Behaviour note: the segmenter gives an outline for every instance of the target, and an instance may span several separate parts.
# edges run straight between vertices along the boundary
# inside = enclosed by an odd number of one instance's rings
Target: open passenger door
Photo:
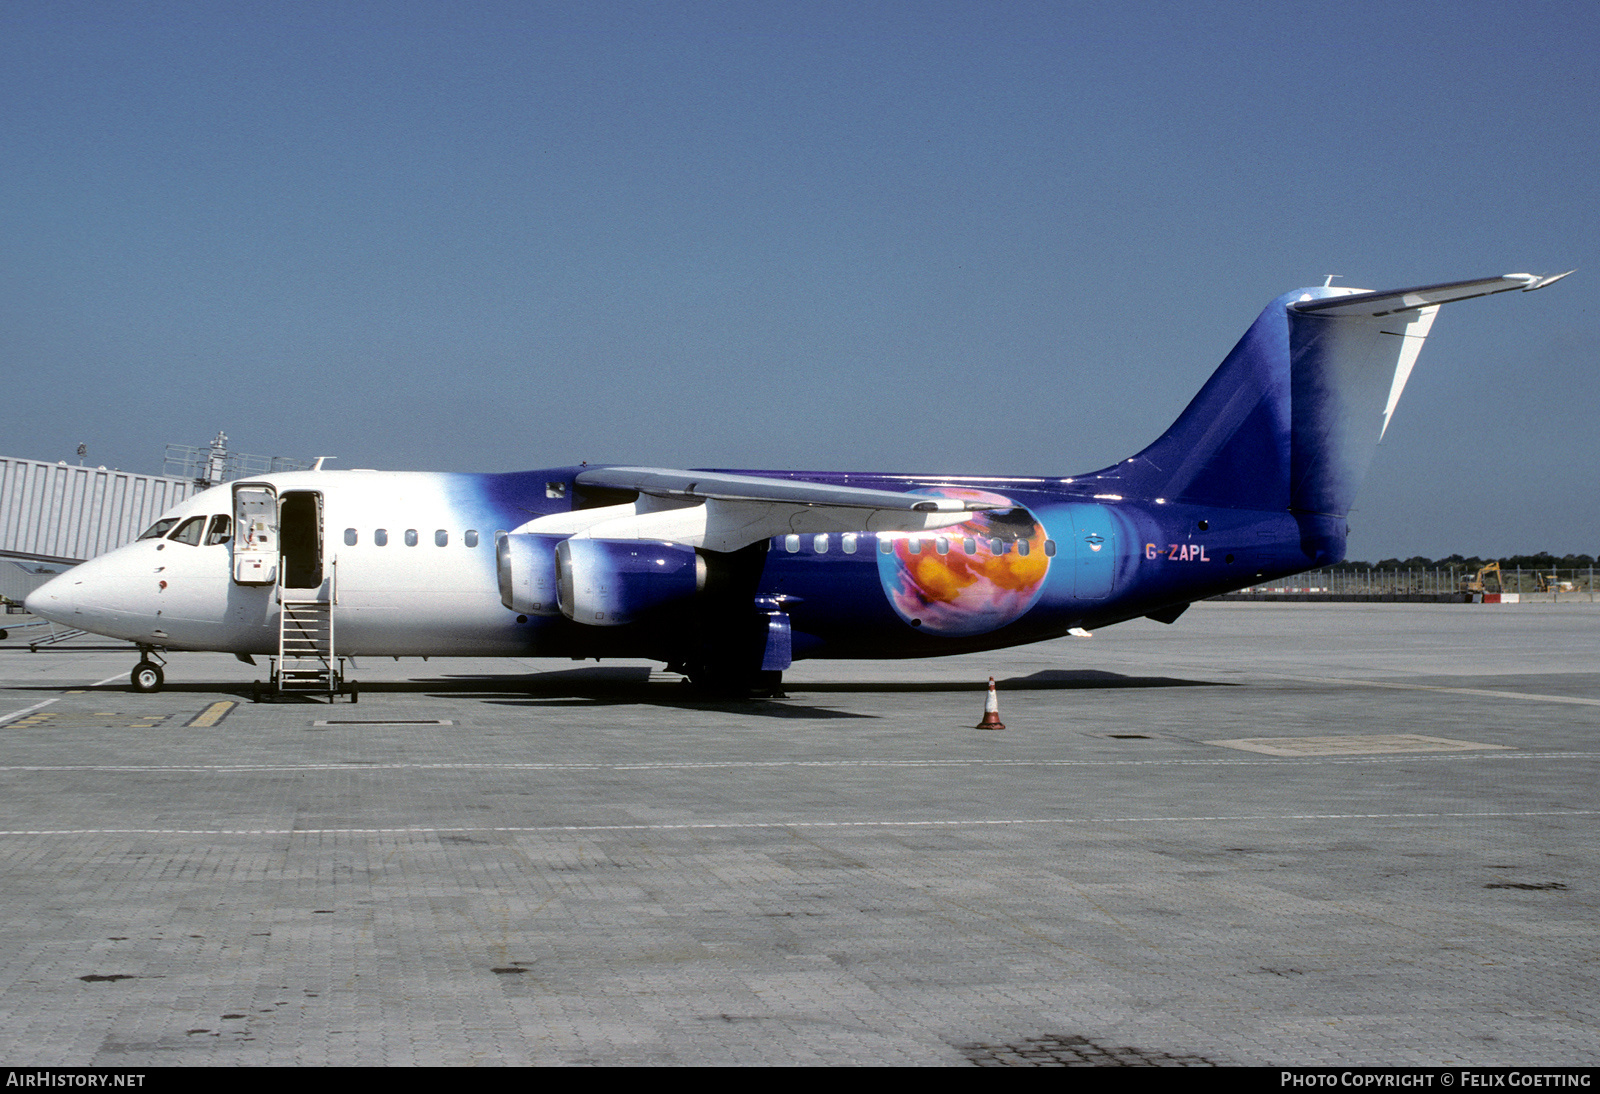
[[[279,566],[279,521],[276,493],[270,485],[241,483],[233,487],[234,502],[233,580],[236,584],[250,586],[273,585],[277,583]]]

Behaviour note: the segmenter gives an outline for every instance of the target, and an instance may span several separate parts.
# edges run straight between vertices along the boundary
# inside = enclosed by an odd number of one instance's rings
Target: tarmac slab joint
[[[1436,752],[1456,752],[1476,750],[1513,750],[1510,746],[1498,745],[1412,734],[1392,734],[1388,735],[1353,735],[1306,737],[1256,738],[1206,741],[1207,744],[1281,757],[1335,756],[1373,754]]]

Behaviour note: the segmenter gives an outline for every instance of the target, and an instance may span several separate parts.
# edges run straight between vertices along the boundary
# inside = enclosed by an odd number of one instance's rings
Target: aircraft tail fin
[[[1293,512],[1310,517],[1345,517],[1396,407],[1440,304],[1513,290],[1533,291],[1566,276],[1510,275],[1381,292],[1323,287],[1287,292],[1270,303],[1168,431],[1143,451],[1096,477],[1115,482],[1118,493],[1219,506]]]

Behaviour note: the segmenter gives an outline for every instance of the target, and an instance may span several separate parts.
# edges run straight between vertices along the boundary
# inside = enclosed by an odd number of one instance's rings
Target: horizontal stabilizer
[[[1533,291],[1566,277],[1569,272],[1545,276],[1523,273],[1378,291],[1324,285],[1287,292],[1270,303],[1170,429],[1138,454],[1091,477],[1115,493],[1237,508],[1280,510],[1332,520],[1346,516],[1379,442],[1385,433],[1441,305],[1512,291]]]
[[[1290,305],[1290,310],[1297,313],[1330,316],[1361,316],[1380,317],[1403,311],[1515,290],[1533,291],[1558,281],[1574,271],[1570,270],[1560,274],[1544,276],[1516,273],[1496,277],[1438,284],[1404,289],[1364,292],[1325,299],[1299,302]]]

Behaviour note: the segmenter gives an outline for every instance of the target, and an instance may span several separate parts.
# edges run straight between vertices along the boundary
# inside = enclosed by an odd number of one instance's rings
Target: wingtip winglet
[[[1576,272],[1576,268],[1558,274],[1539,277],[1535,278],[1532,283],[1525,286],[1522,291],[1529,292],[1548,286]]]

